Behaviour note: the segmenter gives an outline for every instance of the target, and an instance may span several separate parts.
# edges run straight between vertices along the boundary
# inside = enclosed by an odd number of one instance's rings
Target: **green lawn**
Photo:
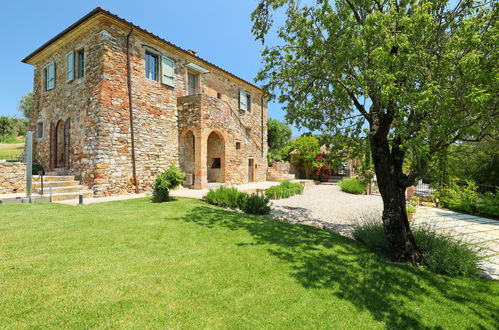
[[[4,143],[0,143],[0,156],[14,156],[22,154],[24,151],[24,147],[25,143],[24,141],[24,137],[18,137],[14,140],[10,141],[7,142],[9,143],[2,142]]]
[[[311,227],[293,225],[215,208],[200,201],[183,199],[161,204],[150,203],[148,198],[76,207],[56,204],[0,205],[0,326],[10,328],[67,328],[150,328],[165,327],[188,328],[413,328],[432,327],[455,328],[494,328],[498,323],[499,284],[493,281],[446,277],[383,261],[355,241]]]

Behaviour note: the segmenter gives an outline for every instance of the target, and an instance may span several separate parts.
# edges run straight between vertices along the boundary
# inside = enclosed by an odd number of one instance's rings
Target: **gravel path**
[[[302,195],[296,195],[290,198],[279,200],[273,200],[272,215],[277,218],[288,222],[306,224],[325,229],[349,236],[352,223],[356,222],[359,217],[366,217],[375,216],[380,217],[382,209],[382,201],[380,195],[355,195],[342,192],[337,185],[329,184],[322,184],[312,186],[306,189]]]

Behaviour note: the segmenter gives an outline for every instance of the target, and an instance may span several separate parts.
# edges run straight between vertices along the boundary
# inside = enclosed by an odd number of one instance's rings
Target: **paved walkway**
[[[499,280],[499,221],[495,220],[456,212],[444,209],[440,209],[428,207],[418,207],[415,217],[414,226],[423,225],[428,225],[433,226],[439,231],[447,233],[458,239],[462,240],[479,251],[479,255],[483,257],[480,266],[484,271],[485,274],[494,279]]]
[[[341,192],[337,185],[326,185],[322,184],[308,188],[303,195],[296,195],[291,198],[273,201],[272,216],[287,222],[309,225],[351,237],[352,224],[367,218],[380,219],[382,210],[382,201],[380,195],[354,195]],[[433,225],[439,230],[447,232],[477,248],[483,259],[480,265],[486,276],[499,280],[499,221],[455,212],[449,210],[425,207],[418,207],[413,226],[428,224]]]

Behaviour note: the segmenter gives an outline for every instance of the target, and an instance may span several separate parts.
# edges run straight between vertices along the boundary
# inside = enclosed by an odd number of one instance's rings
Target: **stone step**
[[[44,188],[53,187],[60,187],[75,186],[79,186],[79,181],[71,180],[73,181],[55,181],[45,182],[44,180]],[[33,181],[33,187],[34,189],[41,188],[41,182],[37,181]]]
[[[62,181],[73,181],[75,180],[74,176],[43,176],[44,183],[45,182]]]
[[[52,189],[52,193],[64,193],[75,192],[79,192],[80,189],[86,190],[87,189],[80,185],[56,187],[48,187],[44,185],[44,195],[45,195],[50,193],[50,189]],[[41,186],[40,188],[36,188],[34,189],[34,193],[40,194],[41,192]]]
[[[68,193],[60,193],[54,194],[52,195],[54,203],[56,201],[71,200],[75,200],[79,199],[79,192],[70,192]],[[87,198],[93,197],[93,192],[90,190],[85,190],[84,192],[83,190],[83,195],[84,199]]]

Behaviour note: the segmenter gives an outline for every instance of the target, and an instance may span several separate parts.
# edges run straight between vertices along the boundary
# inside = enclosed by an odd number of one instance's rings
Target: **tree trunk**
[[[370,143],[371,151],[379,188],[383,202],[383,210],[382,219],[389,246],[389,253],[390,257],[393,261],[404,262],[410,261],[415,266],[422,261],[422,255],[415,241],[410,228],[406,212],[405,191],[407,183],[403,181],[402,164],[403,156],[397,155],[397,152],[401,152],[397,147],[392,147],[391,151],[387,137],[386,130],[377,126],[371,128]]]

